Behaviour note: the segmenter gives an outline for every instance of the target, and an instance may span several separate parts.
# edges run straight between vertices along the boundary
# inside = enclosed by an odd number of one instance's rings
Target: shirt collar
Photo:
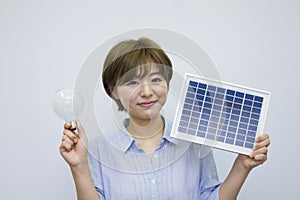
[[[118,148],[119,148],[125,153],[133,146],[136,141],[135,140],[128,132],[126,129],[129,123],[130,118],[126,118],[123,122],[122,129],[119,133],[113,140],[113,141]],[[165,126],[164,129],[164,134],[161,140],[165,139],[166,140],[171,143],[177,145],[179,144],[179,140],[170,136],[172,127],[172,123],[169,122],[163,118]]]

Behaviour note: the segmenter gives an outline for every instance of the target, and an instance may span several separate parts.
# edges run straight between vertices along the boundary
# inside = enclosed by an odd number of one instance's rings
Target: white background
[[[118,1],[74,0],[51,1],[41,0],[0,0],[0,89],[1,93],[0,104],[1,129],[0,150],[0,199],[6,200],[23,199],[42,200],[65,199],[75,199],[75,191],[69,168],[57,152],[61,140],[62,122],[52,112],[51,101],[56,91],[61,88],[73,86],[82,63],[92,50],[111,37],[125,31],[146,27],[159,27],[176,31],[189,37],[203,46],[216,65],[223,80],[270,91],[272,95],[265,131],[271,135],[272,142],[268,162],[252,171],[240,193],[239,199],[247,200],[258,199],[300,199],[300,176],[299,167],[300,159],[296,152],[300,143],[299,128],[299,79],[300,25],[300,2],[289,0],[282,0],[208,1],[144,1],[136,0]],[[234,154],[217,150],[215,152],[220,178],[224,179],[234,159]]]

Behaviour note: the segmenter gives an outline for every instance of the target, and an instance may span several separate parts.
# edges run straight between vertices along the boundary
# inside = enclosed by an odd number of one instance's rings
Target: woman
[[[100,140],[91,141],[91,151],[87,151],[88,142],[82,125],[78,121],[78,135],[70,130],[70,124],[66,122],[60,150],[62,156],[70,166],[76,187],[78,200],[115,199],[218,199],[227,200],[236,198],[247,176],[252,169],[266,161],[268,148],[270,143],[269,136],[264,134],[256,138],[256,144],[250,156],[238,155],[229,174],[223,183],[219,182],[212,152],[207,153],[204,157],[200,157],[194,152],[202,146],[189,143],[170,137],[170,123],[164,119],[160,112],[166,101],[169,87],[169,83],[172,77],[172,63],[164,51],[152,40],[145,38],[141,38],[137,40],[130,40],[121,42],[112,48],[107,55],[104,65],[102,77],[104,87],[107,93],[117,104],[120,111],[126,111],[130,117],[124,121],[123,129],[114,131],[107,139],[113,146],[118,147],[123,154],[114,154],[102,145],[97,145]],[[99,152],[112,160],[117,161],[126,158],[122,165],[135,166],[135,172],[115,169],[93,156],[91,152]],[[168,160],[181,147],[187,147],[178,158]],[[127,155],[146,155],[148,159],[143,159],[143,162]],[[162,165],[155,159],[162,158],[167,161],[163,167],[157,167]]]

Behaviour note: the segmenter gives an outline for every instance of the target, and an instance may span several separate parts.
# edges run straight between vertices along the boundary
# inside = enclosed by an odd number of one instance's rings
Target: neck
[[[134,138],[140,140],[146,140],[154,138],[159,138],[159,140],[162,136],[164,131],[164,122],[161,116],[160,115],[156,117],[148,120],[138,120],[131,117],[130,119],[131,119],[129,124],[127,128],[127,130],[131,135]]]

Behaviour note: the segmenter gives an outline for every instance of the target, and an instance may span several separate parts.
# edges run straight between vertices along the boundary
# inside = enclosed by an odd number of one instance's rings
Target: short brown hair
[[[117,102],[119,110],[124,110],[124,108],[120,101],[113,98],[112,93],[114,87],[118,84],[125,82],[127,80],[122,80],[123,75],[128,72],[133,73],[139,77],[142,77],[149,73],[150,68],[145,66],[148,64],[152,64],[153,63],[160,67],[160,71],[162,75],[163,75],[167,82],[168,86],[173,74],[172,68],[172,64],[169,58],[162,48],[157,44],[153,41],[148,38],[143,37],[136,40],[129,40],[123,41],[119,43],[112,48],[107,55],[105,60],[103,69],[102,76],[103,85],[107,94]]]

